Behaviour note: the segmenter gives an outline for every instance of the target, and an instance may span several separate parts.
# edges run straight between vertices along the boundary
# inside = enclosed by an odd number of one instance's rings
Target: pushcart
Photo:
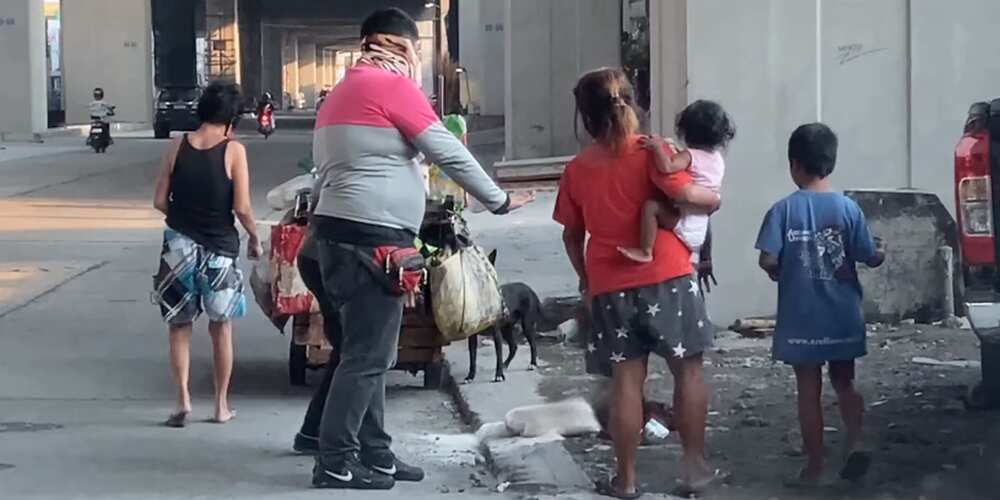
[[[425,284],[414,308],[406,308],[403,315],[395,370],[406,371],[416,375],[422,372],[424,388],[439,389],[445,382],[443,359],[443,348],[449,344],[435,325],[429,287]],[[323,368],[330,358],[333,348],[323,334],[322,317],[316,310],[309,314],[294,315],[291,319],[292,326],[289,342],[289,383],[298,386],[306,385],[307,370]],[[424,246],[453,250],[470,244],[470,234],[464,220],[460,217],[453,197],[447,197],[442,201],[429,200],[419,237]],[[284,326],[275,321],[280,331]]]

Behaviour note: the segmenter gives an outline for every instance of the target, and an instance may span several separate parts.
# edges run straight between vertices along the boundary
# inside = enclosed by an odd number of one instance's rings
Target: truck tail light
[[[962,230],[964,234],[972,236],[992,236],[993,232],[991,183],[989,177],[983,176],[979,177],[967,177],[962,179],[959,184],[958,194],[959,208],[961,212]]]

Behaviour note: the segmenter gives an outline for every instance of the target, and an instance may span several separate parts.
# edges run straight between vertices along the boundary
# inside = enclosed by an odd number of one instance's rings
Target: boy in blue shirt
[[[775,204],[766,215],[756,245],[760,253],[759,265],[778,285],[778,315],[773,347],[774,358],[794,366],[797,382],[799,420],[808,464],[789,482],[789,486],[815,486],[820,484],[824,469],[823,414],[821,399],[823,365],[828,364],[831,383],[836,391],[845,428],[844,461],[839,474],[843,479],[856,480],[864,476],[870,466],[871,455],[862,448],[863,399],[854,386],[855,359],[866,355],[866,331],[862,309],[862,291],[855,267],[858,262],[877,268],[886,258],[881,241],[872,237],[860,207],[852,200],[834,191],[828,178],[836,165],[838,138],[825,124],[815,123],[799,127],[791,136],[788,151],[791,177],[800,190]]]

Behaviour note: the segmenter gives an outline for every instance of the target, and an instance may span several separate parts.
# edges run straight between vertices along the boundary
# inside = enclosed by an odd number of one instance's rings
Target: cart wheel
[[[430,362],[424,366],[424,389],[440,389],[444,384],[444,368],[442,362]]]
[[[306,386],[307,355],[307,347],[303,345],[299,345],[290,340],[289,357],[289,381],[292,386]]]

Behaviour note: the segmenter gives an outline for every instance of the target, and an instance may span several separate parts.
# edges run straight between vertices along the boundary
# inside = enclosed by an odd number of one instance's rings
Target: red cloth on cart
[[[272,292],[274,303],[273,315],[289,315],[308,314],[313,312],[314,300],[312,295],[305,286],[300,277],[297,265],[297,257],[307,235],[307,227],[299,224],[280,224],[272,227],[271,236]]]

